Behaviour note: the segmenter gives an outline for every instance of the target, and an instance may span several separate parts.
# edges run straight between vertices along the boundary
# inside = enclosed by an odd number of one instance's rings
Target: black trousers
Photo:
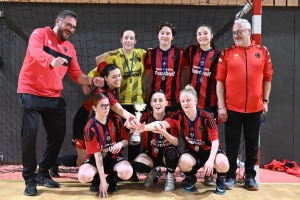
[[[236,178],[237,160],[242,130],[243,129],[245,144],[246,159],[245,164],[245,172],[246,178],[255,178],[256,172],[254,169],[256,163],[258,159],[257,158],[259,137],[260,125],[260,119],[262,111],[254,113],[241,113],[233,111],[228,110],[228,117],[225,123],[225,132],[226,152],[229,162],[230,166],[229,170],[227,174],[227,178]]]
[[[49,176],[49,169],[54,165],[62,145],[66,132],[66,112],[65,108],[66,104],[63,98],[49,98],[32,95],[23,93],[24,94],[18,94],[22,109],[21,139],[22,153],[22,159],[23,169],[22,174],[25,182],[31,181],[35,181],[35,171],[37,167],[36,148],[36,142],[38,129],[38,125],[39,117],[42,116],[43,124],[47,134],[47,143],[46,148],[44,152],[43,157],[39,164],[38,174],[40,175]]]

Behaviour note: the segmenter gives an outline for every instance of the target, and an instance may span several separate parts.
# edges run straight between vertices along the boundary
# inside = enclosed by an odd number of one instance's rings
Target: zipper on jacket
[[[244,49],[245,56],[246,66],[246,95],[245,110],[245,114],[246,112],[247,104],[248,90],[248,75],[247,77],[248,73],[247,64],[247,59],[246,46]]]

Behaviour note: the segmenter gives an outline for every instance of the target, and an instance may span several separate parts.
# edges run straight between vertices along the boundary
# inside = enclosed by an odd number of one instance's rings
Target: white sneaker
[[[174,173],[169,173],[168,171],[168,173],[165,185],[165,191],[174,191],[175,188],[174,183],[175,182]]]
[[[144,186],[147,187],[151,187],[153,185],[153,181],[156,176],[157,176],[157,172],[155,168],[153,168],[147,175],[147,177],[145,179]]]

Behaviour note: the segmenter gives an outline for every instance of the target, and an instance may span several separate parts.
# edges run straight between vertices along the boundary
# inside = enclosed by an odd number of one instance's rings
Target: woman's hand
[[[107,194],[108,186],[108,185],[106,181],[102,182],[101,182],[99,186],[99,197],[103,196],[101,197],[105,198],[108,198],[108,192]]]
[[[83,93],[87,95],[88,93],[89,95],[90,89],[88,85],[82,85]]]
[[[204,170],[205,176],[210,176],[208,175],[213,174],[214,166],[214,160],[210,159],[208,160],[207,160],[204,166]]]
[[[122,148],[123,147],[123,143],[121,142],[119,142],[114,145],[113,146],[111,150],[111,153],[114,154],[118,154]]]

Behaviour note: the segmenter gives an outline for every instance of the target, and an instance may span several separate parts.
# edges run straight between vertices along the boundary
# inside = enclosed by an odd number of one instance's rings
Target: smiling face
[[[197,31],[197,40],[200,45],[200,47],[210,47],[210,43],[212,38],[213,38],[213,34],[212,34],[210,29],[208,27],[204,26],[200,26]]]
[[[96,116],[102,118],[107,116],[110,110],[110,106],[108,98],[102,98],[97,104],[92,107],[94,110],[96,114]]]
[[[249,46],[251,43],[251,37],[250,39],[251,33],[251,29],[246,29],[243,24],[244,23],[238,22],[240,23],[235,23],[232,30],[233,36],[234,41],[238,46],[245,47]]]
[[[197,105],[197,100],[194,96],[194,95],[188,92],[184,92],[180,94],[180,100],[181,106],[183,110],[183,111],[188,112],[194,110],[196,105]]]
[[[124,31],[122,36],[120,40],[121,43],[123,48],[125,51],[129,51],[133,50],[136,43],[137,42],[135,33],[133,33],[135,32],[131,30],[127,30],[125,31]]]
[[[172,39],[173,41],[174,36],[173,36],[171,28],[166,26],[163,26],[161,30],[160,30],[158,34],[158,38],[160,43],[160,46],[170,46],[171,44]]]
[[[106,82],[110,89],[112,89],[119,88],[122,80],[120,69],[116,68],[117,69],[114,69],[110,71],[109,70],[108,76],[105,76],[104,78]]]
[[[150,104],[152,108],[154,113],[159,114],[163,114],[165,111],[165,107],[166,107],[168,103],[164,94],[160,92],[157,92],[153,94],[151,100]]]
[[[63,19],[56,19],[56,29],[54,29],[54,31],[56,30],[56,33],[59,38],[64,41],[69,39],[70,36],[75,32],[77,21],[76,19],[70,16],[67,16]]]

